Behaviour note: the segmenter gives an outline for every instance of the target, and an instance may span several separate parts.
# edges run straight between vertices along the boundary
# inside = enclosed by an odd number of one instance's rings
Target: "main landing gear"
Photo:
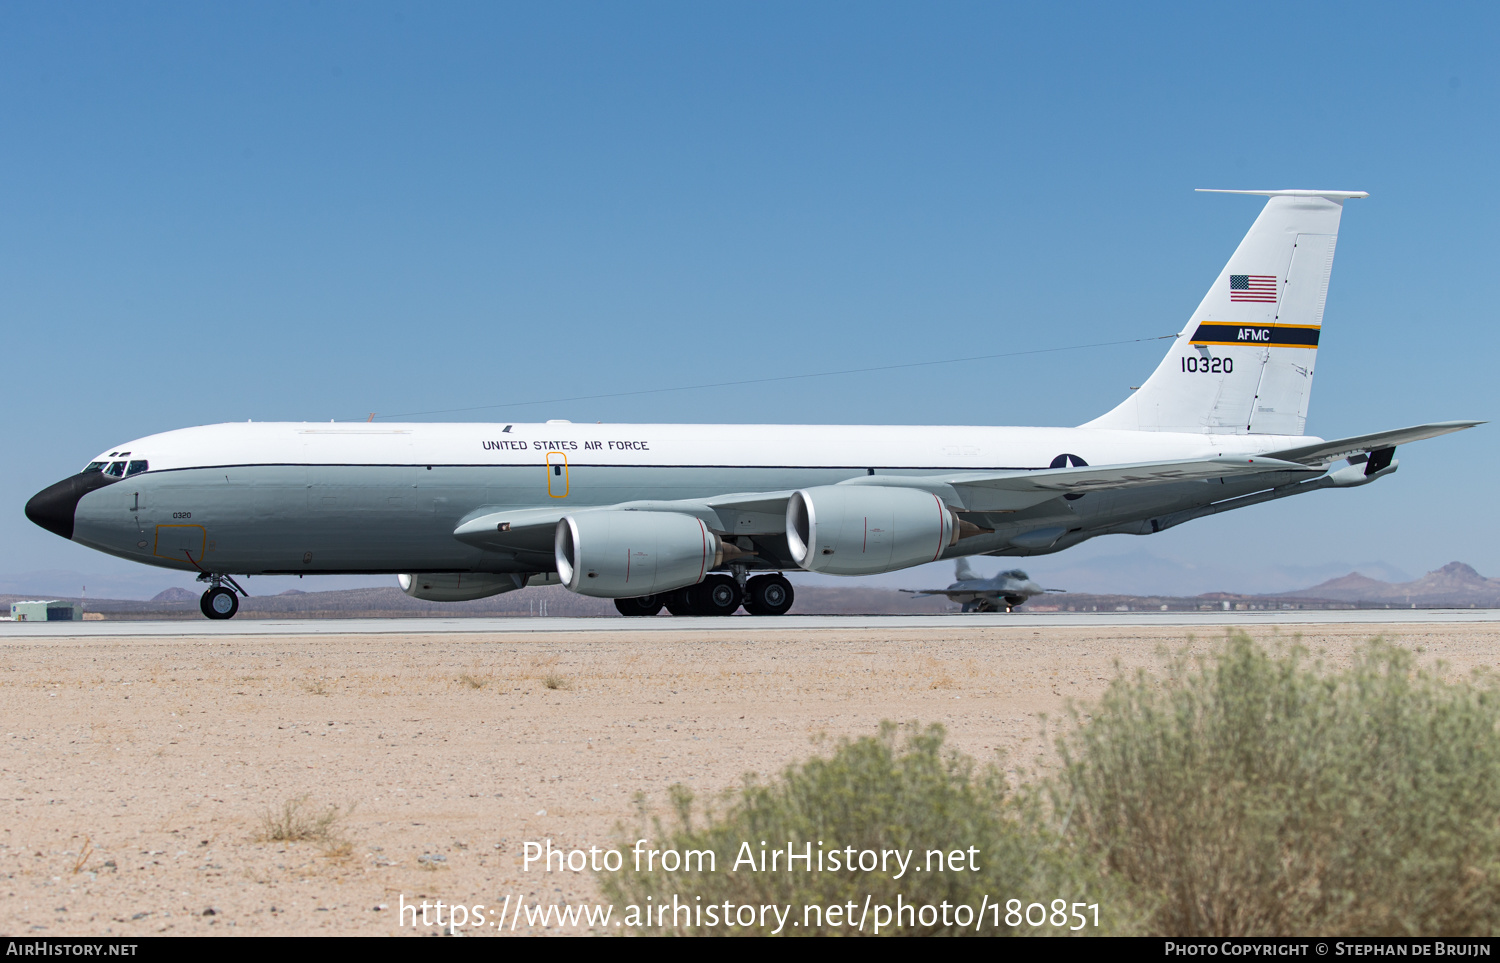
[[[663,596],[657,595],[649,595],[640,597],[615,599],[614,604],[621,615],[629,617],[643,617],[656,615],[663,608]]]
[[[665,607],[673,616],[728,616],[742,607],[751,615],[781,615],[790,610],[794,600],[794,591],[789,581],[780,574],[756,576],[743,584],[733,576],[725,574],[712,574],[696,585],[657,595],[615,600],[616,609],[624,616],[654,616]]]
[[[239,607],[239,595],[249,596],[230,576],[205,573],[199,576],[198,581],[210,583],[210,587],[200,597],[200,609],[204,616],[212,620],[226,620],[234,617]],[[230,586],[225,588],[225,582]]]
[[[795,593],[789,581],[778,574],[769,576],[760,576],[750,579],[747,586],[747,598],[744,603],[745,610],[753,615],[770,615],[779,616],[787,613],[793,605]]]

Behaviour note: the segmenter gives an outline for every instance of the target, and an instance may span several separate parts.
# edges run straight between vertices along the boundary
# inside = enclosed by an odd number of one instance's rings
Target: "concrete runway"
[[[845,616],[590,618],[512,617],[496,618],[318,619],[238,619],[220,623],[202,619],[151,621],[45,622],[0,622],[0,639],[150,637],[488,634],[656,632],[717,632],[879,629],[883,630],[1066,627],[1118,628],[1329,625],[1500,623],[1500,609],[1368,609],[1364,610],[1288,610],[1192,612],[1129,612],[970,614],[919,616]]]

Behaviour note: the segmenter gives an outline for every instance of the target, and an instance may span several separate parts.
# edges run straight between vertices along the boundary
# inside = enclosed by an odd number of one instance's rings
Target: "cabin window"
[[[117,461],[110,464],[105,470],[105,474],[116,477],[123,477],[127,463],[123,461]]]
[[[143,472],[148,471],[149,465],[148,461],[144,460],[129,461],[126,473],[127,477]]]
[[[90,462],[87,467],[82,471],[85,473],[101,471],[108,463],[104,461]]]

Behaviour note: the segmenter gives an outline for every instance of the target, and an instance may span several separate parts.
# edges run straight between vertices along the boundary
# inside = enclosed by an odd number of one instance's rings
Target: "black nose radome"
[[[73,535],[75,512],[78,503],[84,495],[110,484],[117,479],[96,471],[77,474],[46,488],[31,498],[25,506],[25,515],[37,525],[64,538],[71,539]]]

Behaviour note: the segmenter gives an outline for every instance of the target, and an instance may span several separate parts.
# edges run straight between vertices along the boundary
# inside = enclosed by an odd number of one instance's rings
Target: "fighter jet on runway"
[[[1002,571],[992,578],[983,578],[973,571],[968,557],[957,559],[955,570],[955,582],[940,590],[900,590],[916,596],[945,596],[951,601],[962,603],[962,612],[996,612],[1002,607],[1007,612],[1038,594],[1064,591],[1057,589],[1045,589],[1032,580],[1027,573],[1019,569]]]
[[[537,584],[561,584],[579,594],[612,599],[623,615],[727,615],[741,608],[760,615],[782,615],[794,600],[784,569],[850,576],[891,572],[949,557],[1046,555],[1106,534],[1149,535],[1200,517],[1310,492],[1363,486],[1396,472],[1395,447],[1470,427],[1476,421],[1447,421],[1326,441],[1303,433],[1342,206],[1362,191],[1278,190],[1231,192],[1266,196],[1264,208],[1149,380],[1112,410],[1079,427],[750,425],[235,423],[168,431],[113,446],[27,502],[27,517],[59,536],[120,557],[196,574],[208,585],[200,605],[207,618],[230,619],[239,608],[237,575],[392,574],[413,597],[437,601],[476,599]],[[1372,383],[1398,378],[1399,346],[1392,341],[1390,365]],[[1381,283],[1411,284],[1398,274]]]

